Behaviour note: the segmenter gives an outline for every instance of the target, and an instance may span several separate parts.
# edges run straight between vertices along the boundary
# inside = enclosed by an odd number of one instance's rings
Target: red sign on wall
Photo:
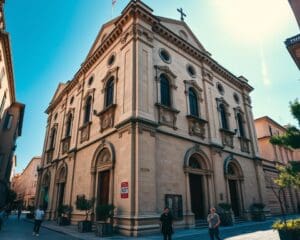
[[[129,186],[128,182],[122,182],[121,185],[121,198],[124,199],[128,198],[129,196]]]

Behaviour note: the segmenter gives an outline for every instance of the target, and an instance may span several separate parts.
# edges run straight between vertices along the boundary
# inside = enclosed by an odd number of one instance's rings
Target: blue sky
[[[218,62],[238,76],[242,75],[249,79],[249,83],[256,89],[252,94],[254,118],[267,115],[282,124],[295,123],[288,109],[288,103],[300,95],[300,80],[299,71],[289,55],[283,43],[286,38],[298,34],[299,30],[287,0],[253,0],[249,1],[233,0],[143,0],[154,10],[154,14],[171,18],[179,19],[179,15],[176,9],[181,6],[188,15],[186,21],[204,46]],[[26,1],[6,1],[5,10],[7,30],[10,34],[12,47],[17,96],[18,100],[26,104],[23,134],[18,141],[17,156],[18,160],[17,171],[21,171],[33,156],[41,155],[45,135],[46,117],[45,110],[52,97],[59,82],[63,82],[72,79],[89,50],[102,24],[111,19],[111,0],[54,0],[50,1],[42,0],[28,0]],[[130,0],[118,0],[112,16],[116,17]]]

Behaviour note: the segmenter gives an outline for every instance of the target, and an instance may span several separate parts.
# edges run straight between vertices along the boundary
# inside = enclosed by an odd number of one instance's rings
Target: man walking
[[[39,206],[35,212],[35,218],[33,231],[33,235],[38,236],[39,236],[39,230],[44,216],[44,212],[41,206]]]
[[[221,240],[221,238],[219,236],[219,226],[221,222],[220,223],[220,218],[218,214],[217,215],[216,210],[213,206],[210,210],[210,213],[207,218],[207,221],[209,225],[209,231],[210,239],[213,240],[215,236],[217,240]]]

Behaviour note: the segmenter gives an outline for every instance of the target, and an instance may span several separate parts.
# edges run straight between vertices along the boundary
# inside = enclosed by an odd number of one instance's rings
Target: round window
[[[159,53],[160,57],[163,61],[167,63],[171,63],[171,57],[167,50],[163,49],[160,49]]]
[[[115,54],[112,54],[108,59],[108,63],[107,61],[108,66],[112,66],[114,63],[116,58]]]
[[[187,71],[190,76],[194,78],[195,76],[196,78],[196,72],[195,68],[191,65],[187,65]]]
[[[241,103],[240,102],[240,99],[237,93],[234,93],[233,96],[234,99],[237,104]]]
[[[219,83],[217,84],[217,88],[219,92],[219,93],[223,95],[224,94],[224,90],[223,86]]]

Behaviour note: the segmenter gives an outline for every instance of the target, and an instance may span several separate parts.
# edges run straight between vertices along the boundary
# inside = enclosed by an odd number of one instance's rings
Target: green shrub
[[[253,211],[262,211],[264,209],[266,205],[263,203],[253,203],[250,208],[252,212]]]
[[[227,203],[220,203],[219,202],[218,207],[225,211],[230,211],[231,209],[231,204]]]
[[[294,219],[288,220],[286,221],[286,225],[283,221],[279,220],[275,222],[272,226],[273,229],[280,230],[300,230],[300,218],[296,219]]]
[[[97,220],[104,221],[106,222],[109,218],[113,217],[114,213],[115,206],[111,204],[107,204],[109,205],[98,205],[96,208]]]

